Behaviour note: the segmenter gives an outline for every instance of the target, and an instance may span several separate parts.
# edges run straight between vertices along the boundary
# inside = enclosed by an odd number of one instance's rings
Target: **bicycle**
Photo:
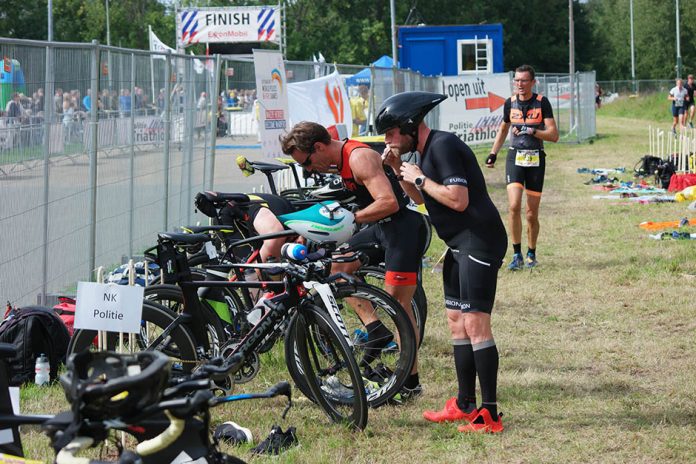
[[[239,259],[249,262],[257,260],[258,247],[252,245],[261,242],[251,239],[251,234],[245,221],[235,220],[231,223],[221,226],[194,227],[189,229],[199,232],[211,232],[215,238],[211,243],[215,244],[217,251],[217,257],[212,257],[211,250],[201,250],[191,258],[190,263],[202,266],[210,262],[215,263],[233,261]],[[341,249],[342,253],[362,253],[358,258],[364,264],[354,273],[358,278],[380,288],[384,287],[385,274],[384,265],[384,251],[379,245],[366,244],[355,247],[348,247],[344,245]],[[245,194],[235,193],[201,192],[196,195],[196,207],[202,212],[218,223],[224,222],[220,212],[232,202],[240,211],[240,217],[249,205],[257,203]],[[419,272],[419,279],[412,301],[417,326],[419,330],[419,339],[422,343],[427,317],[427,298],[423,289]],[[284,226],[293,228],[292,219],[304,213],[300,212],[278,217]],[[238,303],[233,295],[219,295],[217,300]],[[317,204],[316,201],[303,200],[294,204],[310,207]],[[325,245],[315,243],[309,245],[312,251]],[[300,230],[294,230],[309,240],[312,238]],[[223,227],[236,231],[230,235]],[[245,302],[249,307],[249,302],[245,297]],[[422,217],[427,221],[426,216]]]
[[[243,361],[230,370],[225,387],[231,388],[234,377],[239,371],[253,366],[259,347],[267,338],[277,336],[294,317],[300,321],[294,325],[299,348],[298,356],[309,387],[314,397],[332,421],[344,423],[361,430],[367,423],[367,401],[361,373],[350,348],[350,339],[344,329],[337,327],[335,320],[340,323],[340,314],[329,314],[314,304],[302,285],[313,271],[310,267],[287,262],[264,266],[268,268],[278,265],[284,269],[283,281],[255,281],[193,281],[185,252],[177,250],[177,244],[201,245],[211,240],[208,235],[163,233],[158,235],[157,255],[152,256],[161,266],[165,283],[177,284],[181,287],[184,304],[180,315],[172,314],[162,306],[147,302],[143,305],[143,321],[148,321],[147,308],[165,309],[168,314],[168,319],[158,321],[158,335],[149,344],[139,345],[139,349],[154,350],[168,349],[179,356],[176,360],[177,365],[191,368],[206,358],[208,337],[205,326],[207,318],[216,316],[208,304],[198,299],[197,290],[202,287],[217,288],[263,288],[277,291],[273,297],[265,301],[266,312],[256,325],[221,349],[226,359],[239,354]],[[334,382],[338,379],[345,388],[353,390],[353,401],[349,403],[334,403],[325,397],[321,387],[330,376]],[[94,336],[94,331],[76,329],[68,353],[89,349]],[[319,351],[309,333],[321,333],[323,340],[330,344],[331,351]],[[170,348],[170,335],[178,332],[186,334],[186,340],[181,339],[177,352]],[[264,267],[260,264],[252,265],[237,264],[233,266]],[[233,265],[220,266],[229,272]],[[137,337],[138,344],[144,337]]]
[[[216,439],[210,437],[210,408],[229,402],[258,398],[270,398],[282,395],[287,397],[288,403],[282,414],[283,419],[292,405],[290,384],[281,381],[263,393],[256,393],[215,397],[211,390],[211,378],[225,374],[239,359],[232,359],[230,364],[223,365],[220,358],[203,367],[190,377],[178,383],[172,383],[169,378],[170,360],[166,355],[153,351],[133,354],[122,354],[111,352],[84,352],[69,357],[66,373],[61,376],[60,381],[71,404],[71,410],[52,416],[16,415],[12,413],[5,376],[0,378],[0,423],[11,425],[17,439],[13,443],[0,445],[0,453],[11,453],[19,458],[11,462],[23,462],[24,452],[17,427],[21,425],[34,424],[40,425],[49,438],[56,453],[56,464],[72,464],[76,462],[96,464],[116,461],[89,460],[75,456],[80,451],[106,442],[111,431],[123,431],[134,437],[138,443],[135,452],[123,449],[120,441],[114,441],[118,454],[118,463],[151,463],[172,462],[184,453],[197,462],[216,464],[243,464],[242,459],[219,452]],[[0,373],[6,369],[4,358],[12,355],[15,347],[0,343]]]
[[[383,290],[353,278],[339,275],[328,277],[332,261],[339,260],[353,260],[359,258],[358,254],[353,257],[327,258],[313,264],[311,278],[317,281],[312,284],[304,283],[305,287],[312,287],[307,295],[314,303],[331,311],[339,312],[347,331],[351,336],[355,358],[361,361],[363,376],[370,385],[368,389],[368,401],[371,407],[381,406],[398,393],[407,377],[416,354],[415,337],[409,318],[397,301]],[[241,301],[232,288],[212,288],[212,290],[221,290],[228,304],[216,311],[226,320],[224,337],[229,337],[226,345],[220,349],[220,354],[225,355],[239,342],[238,333],[245,333],[248,329],[248,309],[232,310],[231,308],[252,308],[248,288],[241,287],[245,303]],[[178,287],[169,285],[147,287],[144,294],[160,303],[165,299],[171,309],[181,312],[185,299],[183,293]],[[258,267],[250,263],[246,265],[207,265],[201,270],[215,281],[226,280],[230,267],[235,274],[233,278],[244,279],[244,269]],[[367,313],[370,320],[379,319],[395,339],[368,339],[366,326],[369,321],[363,321],[355,310],[356,305],[361,305],[363,314]],[[260,360],[255,354],[245,368],[236,374],[234,383],[248,382],[256,376],[260,368]],[[291,375],[302,392],[310,398],[311,393],[302,383],[300,376],[301,370],[291,360],[295,359],[292,352],[286,351],[286,357]],[[281,334],[280,329],[273,338],[266,338],[259,351],[270,349]],[[263,235],[237,242],[243,245],[255,241],[260,242],[269,235]],[[366,272],[384,276],[382,270],[366,268]],[[292,340],[292,329],[286,332],[286,350],[288,337]],[[217,302],[203,298],[204,304],[211,305]],[[286,231],[269,236],[286,235],[292,232]],[[329,288],[319,288],[320,284],[328,284]],[[226,262],[226,255],[221,259]]]

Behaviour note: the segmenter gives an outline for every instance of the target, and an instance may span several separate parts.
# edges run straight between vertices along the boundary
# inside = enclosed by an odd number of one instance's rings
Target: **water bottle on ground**
[[[50,377],[50,365],[49,361],[47,357],[44,353],[40,353],[42,354],[37,358],[35,366],[35,385],[44,385],[49,383]]]

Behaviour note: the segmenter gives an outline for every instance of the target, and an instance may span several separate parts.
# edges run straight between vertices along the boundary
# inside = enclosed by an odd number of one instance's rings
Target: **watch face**
[[[422,186],[424,182],[424,177],[417,177],[415,180],[415,185],[418,186]]]

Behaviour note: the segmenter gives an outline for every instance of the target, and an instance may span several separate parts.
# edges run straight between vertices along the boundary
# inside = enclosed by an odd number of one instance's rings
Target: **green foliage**
[[[432,0],[428,2],[396,2],[396,25],[422,23],[430,26],[460,24],[501,23],[504,31],[504,68],[510,70],[523,63],[533,64],[539,72],[566,72],[569,66],[568,1],[529,0],[513,5],[507,0],[472,0],[463,8],[461,3],[453,0]],[[287,34],[287,58],[291,60],[308,60],[320,51],[330,63],[367,64],[384,54],[391,55],[391,15],[388,2],[376,2],[369,0],[287,0],[286,4]],[[629,79],[631,72],[629,0],[573,0],[575,40],[575,66],[577,70],[596,70],[598,80]],[[675,76],[675,3],[663,0],[634,0],[635,55],[636,77],[640,79],[670,78]],[[148,24],[167,45],[174,46],[175,18],[172,0],[109,0],[111,45],[143,49],[148,48]],[[53,0],[54,38],[59,41],[88,42],[95,39],[106,44],[105,0]],[[0,11],[0,36],[42,40],[47,38],[47,1],[2,0]],[[681,4],[681,49],[685,74],[696,71],[696,11],[693,0],[683,0]],[[181,6],[230,6],[229,0],[181,0]],[[233,1],[234,6],[269,4],[262,0]],[[194,52],[203,53],[199,46]]]
[[[671,121],[671,104],[667,98],[666,93],[656,93],[638,97],[621,97],[609,104],[603,105],[599,111],[602,115],[654,121],[661,121],[666,123]]]
[[[676,62],[676,19],[675,2],[658,0],[633,0],[634,24],[635,65],[636,79],[672,78],[676,76],[675,66]],[[590,21],[592,40],[597,52],[592,60],[599,80],[620,79],[631,78],[630,24],[629,0],[589,0],[587,7]],[[683,75],[696,71],[695,27],[696,13],[693,2],[683,1],[680,6],[680,29]]]

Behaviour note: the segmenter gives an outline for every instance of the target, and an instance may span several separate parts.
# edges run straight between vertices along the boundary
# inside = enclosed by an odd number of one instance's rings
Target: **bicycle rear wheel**
[[[292,320],[286,335],[285,352],[288,366],[292,365],[295,371],[290,374],[297,381],[298,379],[306,390],[305,394],[319,404],[333,422],[345,424],[357,429],[364,429],[368,419],[368,403],[364,385],[359,368],[347,340],[329,316],[324,310],[313,305],[305,305]]]
[[[142,311],[140,331],[134,337],[134,344],[130,345],[128,334],[124,334],[124,350],[129,351],[158,350],[171,357],[174,363],[173,373],[188,374],[198,362],[195,340],[187,327],[175,324],[177,315],[165,307],[152,302],[144,301]],[[96,343],[97,331],[86,329],[76,329],[68,346],[67,355],[89,349],[94,350],[98,349]],[[107,349],[116,350],[119,345],[119,334],[112,332],[107,332]],[[169,330],[169,336],[163,338],[157,345],[153,343],[165,330]]]
[[[225,331],[221,318],[233,313],[232,304],[225,294],[225,303],[219,303],[218,307],[213,306],[214,301],[208,301],[209,306],[218,314],[209,314],[206,318],[205,326],[208,339],[209,356],[213,357],[221,355],[221,348],[225,343],[229,336]],[[144,290],[144,297],[148,302],[152,302],[165,307],[173,313],[178,315],[183,313],[184,305],[184,298],[180,287],[176,285],[164,284],[147,286]],[[201,306],[204,311],[208,308]],[[230,329],[230,334],[234,332]]]

